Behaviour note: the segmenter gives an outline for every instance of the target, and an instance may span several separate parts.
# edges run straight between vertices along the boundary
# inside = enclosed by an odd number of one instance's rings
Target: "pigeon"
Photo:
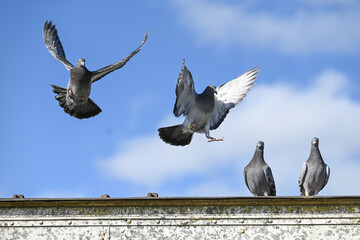
[[[247,186],[251,193],[255,196],[276,196],[276,189],[274,180],[271,169],[266,163],[263,156],[264,146],[264,142],[260,141],[257,144],[255,152],[253,157],[248,165],[244,169],[244,174],[245,182]]]
[[[147,32],[142,42],[138,48],[126,57],[115,63],[99,69],[95,71],[89,71],[85,65],[85,58],[79,58],[75,67],[66,59],[64,50],[58,35],[56,27],[52,23],[52,21],[46,21],[43,30],[43,37],[47,48],[52,55],[65,66],[68,71],[70,71],[70,79],[67,88],[60,87],[55,85],[51,85],[53,88],[53,92],[57,94],[55,98],[59,101],[59,105],[64,109],[64,112],[69,114],[69,115],[79,119],[89,118],[98,115],[102,110],[89,98],[92,83],[97,81],[106,75],[115,70],[119,69],[125,65],[134,55],[138,53],[146,41],[149,33]]]
[[[182,68],[177,81],[176,90],[176,101],[174,107],[173,112],[176,117],[183,115],[186,117],[183,123],[178,125],[160,128],[158,130],[160,138],[166,143],[176,146],[185,146],[190,144],[194,132],[201,133],[205,133],[206,138],[210,139],[209,142],[216,141],[222,141],[224,138],[215,138],[210,136],[210,131],[218,128],[225,118],[231,108],[235,107],[246,95],[246,94],[254,84],[254,82],[257,77],[260,68],[256,67],[234,79],[218,87],[211,85],[207,86],[201,94],[197,94],[194,88],[194,82],[191,73],[187,68],[184,59]]]
[[[307,161],[303,163],[300,173],[298,183],[300,188],[301,196],[309,196],[318,195],[319,191],[323,189],[327,183],[329,179],[330,173],[330,169],[324,161],[319,150],[319,139],[316,137],[314,137],[311,142],[311,149],[309,157]]]

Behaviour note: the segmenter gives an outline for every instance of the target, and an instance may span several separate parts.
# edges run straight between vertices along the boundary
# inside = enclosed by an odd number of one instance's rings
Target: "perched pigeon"
[[[160,138],[165,142],[172,145],[183,146],[190,144],[194,132],[205,133],[206,137],[212,141],[221,141],[224,139],[211,137],[209,131],[218,128],[225,118],[231,108],[232,108],[242,100],[253,85],[254,80],[256,79],[259,71],[258,67],[254,68],[238,77],[216,88],[215,86],[209,85],[200,95],[195,92],[193,79],[191,74],[185,65],[185,59],[177,82],[176,91],[176,101],[173,112],[176,117],[178,117],[182,114],[186,117],[183,124],[168,127],[160,128],[158,130]]]
[[[85,59],[81,58],[78,61],[75,67],[66,59],[64,50],[57,34],[57,30],[50,20],[50,22],[46,21],[43,30],[43,36],[46,46],[51,54],[59,61],[65,65],[66,69],[70,71],[70,79],[67,88],[60,87],[55,85],[51,85],[53,88],[53,92],[57,94],[56,98],[59,102],[59,104],[64,110],[68,114],[79,119],[88,118],[92,117],[100,113],[101,109],[89,98],[92,83],[100,79],[111,72],[124,66],[134,55],[140,51],[140,49],[146,41],[148,35],[147,31],[144,39],[139,47],[129,55],[123,59],[115,63],[95,71],[89,71],[85,66]]]
[[[308,196],[317,195],[320,190],[322,190],[327,183],[330,175],[330,169],[324,162],[318,147],[319,142],[319,138],[313,137],[311,144],[311,149],[309,157],[307,161],[303,163],[300,173],[298,182],[300,188],[301,196]]]
[[[263,154],[264,148],[264,142],[260,141],[257,144],[255,152],[253,157],[248,165],[244,169],[244,174],[245,182],[248,188],[253,195],[258,196],[276,196],[276,191],[275,184],[271,170],[264,160]]]

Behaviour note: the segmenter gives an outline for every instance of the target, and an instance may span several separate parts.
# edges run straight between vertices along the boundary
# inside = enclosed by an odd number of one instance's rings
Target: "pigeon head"
[[[319,141],[320,140],[316,137],[312,138],[312,142],[311,140],[312,145],[316,146],[317,147],[318,147]]]
[[[85,67],[85,59],[83,58],[79,58],[76,66],[78,67],[83,66],[81,67]]]
[[[259,141],[257,144],[257,148],[263,150],[264,148],[264,142],[263,141]]]
[[[216,88],[216,86],[212,85],[211,85],[207,86],[207,87],[204,91],[204,92],[211,93],[217,93]]]

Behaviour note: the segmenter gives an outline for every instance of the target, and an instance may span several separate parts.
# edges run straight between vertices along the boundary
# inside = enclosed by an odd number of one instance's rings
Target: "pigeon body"
[[[276,196],[276,188],[271,169],[266,163],[263,156],[264,144],[262,141],[259,141],[256,147],[255,153],[254,153],[253,157],[248,165],[244,169],[244,174],[245,182],[248,188],[253,195],[258,196]]]
[[[259,70],[257,67],[249,71],[235,79],[216,88],[215,86],[210,85],[200,94],[195,93],[194,82],[191,74],[185,65],[185,59],[177,82],[176,91],[176,100],[173,111],[174,115],[178,117],[182,115],[187,116],[182,124],[158,129],[160,138],[166,143],[177,146],[184,146],[190,144],[194,132],[203,133],[211,141],[221,141],[222,139],[210,137],[210,130],[218,128],[225,118],[231,108],[235,107],[246,95],[246,94],[254,84],[253,83],[257,77]]]
[[[60,40],[58,36],[56,27],[50,22],[46,21],[43,30],[43,36],[46,46],[51,54],[66,67],[66,69],[70,71],[70,79],[66,89],[55,85],[51,85],[53,88],[53,92],[57,94],[55,98],[59,101],[59,105],[63,108],[65,112],[72,116],[80,119],[93,117],[101,112],[101,110],[89,97],[91,90],[91,86],[93,82],[97,81],[109,73],[122,67],[137,53],[146,41],[148,34],[147,32],[140,46],[125,58],[115,63],[95,71],[89,71],[85,65],[85,59],[81,58],[78,61],[75,67],[67,60]]]
[[[320,152],[318,144],[319,144],[319,139],[315,137],[311,142],[311,149],[309,157],[307,161],[302,164],[302,167],[300,172],[299,179],[298,183],[300,188],[301,196],[309,196],[318,195],[319,191],[323,189],[327,183],[330,175],[330,168],[324,162]]]

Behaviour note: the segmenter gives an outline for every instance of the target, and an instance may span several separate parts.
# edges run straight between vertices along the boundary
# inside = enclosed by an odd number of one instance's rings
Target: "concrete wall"
[[[360,196],[352,197],[230,197],[208,198],[144,198],[72,199],[0,199],[0,240],[15,239],[116,239],[279,239],[360,239]]]

